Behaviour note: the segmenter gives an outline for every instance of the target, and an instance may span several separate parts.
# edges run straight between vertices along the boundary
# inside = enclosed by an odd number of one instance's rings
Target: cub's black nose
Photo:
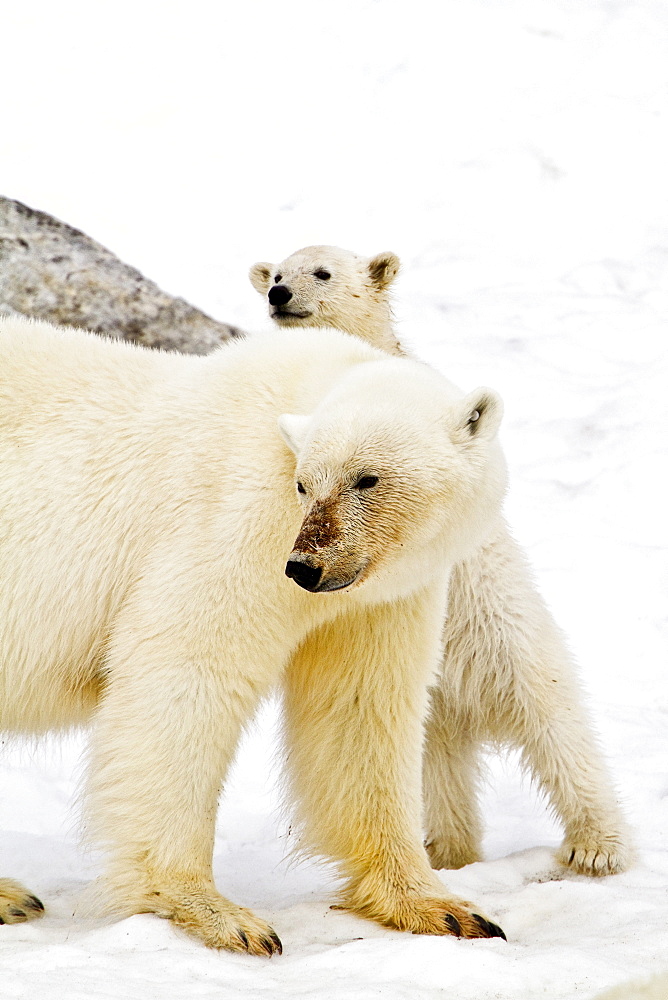
[[[282,285],[273,285],[268,292],[268,298],[271,305],[280,306],[284,305],[292,299],[292,294],[286,286]]]
[[[293,579],[299,586],[309,591],[315,591],[322,575],[322,569],[318,567],[312,567],[300,561],[293,560],[289,560],[286,565],[285,572],[286,576]]]

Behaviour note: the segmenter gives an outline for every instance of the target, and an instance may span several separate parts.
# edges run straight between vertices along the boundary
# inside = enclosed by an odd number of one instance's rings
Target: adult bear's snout
[[[312,566],[297,560],[290,559],[286,564],[285,575],[292,579],[301,587],[309,591],[316,591],[322,574],[322,568]]]
[[[273,285],[268,292],[268,298],[271,305],[278,306],[285,305],[292,297],[292,293],[285,285]]]

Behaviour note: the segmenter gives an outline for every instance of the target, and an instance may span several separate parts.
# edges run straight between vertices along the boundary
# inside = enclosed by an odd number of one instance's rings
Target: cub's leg
[[[0,883],[0,924],[9,924],[23,922],[41,917],[44,913],[44,906],[38,898],[29,892],[19,883],[11,879],[1,878]]]
[[[219,791],[243,727],[275,676],[253,667],[254,655],[263,663],[263,649],[245,649],[233,635],[216,636],[214,616],[204,607],[208,629],[200,632],[195,610],[184,632],[173,618],[168,628],[157,622],[150,632],[123,626],[112,642],[108,658],[109,682],[97,717],[90,762],[88,816],[90,838],[108,849],[109,863],[103,885],[111,913],[120,916],[149,911],[172,921],[211,947],[268,956],[281,950],[281,944],[272,927],[248,910],[229,901],[217,891],[212,874],[213,839]],[[199,636],[189,648],[182,636]],[[209,636],[211,647],[202,646],[201,635]]]
[[[442,691],[437,688],[432,691],[431,708],[427,719],[425,748],[423,762],[424,809],[426,836],[425,845],[432,867],[436,869],[457,869],[481,859],[482,824],[477,802],[477,789],[479,778],[479,744],[470,734],[457,714],[449,710]]]
[[[579,873],[594,876],[613,874],[625,870],[634,859],[629,834],[615,798],[611,779],[578,698],[563,679],[541,692],[532,687],[515,707],[515,741],[521,752],[523,762],[538,782],[564,826],[564,839],[557,853],[559,862]],[[563,689],[554,691],[558,684]]]
[[[615,801],[610,778],[583,707],[572,663],[562,636],[534,586],[525,557],[503,525],[494,539],[474,556],[456,567],[452,576],[443,665],[439,686],[447,695],[446,702],[435,700],[435,712],[456,698],[471,727],[481,737],[518,745],[525,764],[542,788],[565,828],[565,838],[558,855],[560,861],[577,871],[594,876],[624,870],[632,860],[627,828]],[[428,839],[448,838],[448,829],[431,813]],[[446,740],[436,741],[429,732],[427,757],[445,754]],[[431,782],[439,778],[433,763],[425,776]],[[441,731],[446,734],[450,719],[443,717]],[[426,791],[427,802],[434,798],[433,790]]]
[[[341,901],[344,907],[387,926],[416,933],[478,937],[503,936],[503,931],[484,917],[474,905],[449,894],[430,868],[422,842],[420,793],[422,726],[427,707],[427,685],[439,651],[438,637],[445,595],[438,592],[348,613],[314,633],[303,643],[286,673],[285,738],[292,793],[305,837],[314,851],[337,860],[346,879]]]

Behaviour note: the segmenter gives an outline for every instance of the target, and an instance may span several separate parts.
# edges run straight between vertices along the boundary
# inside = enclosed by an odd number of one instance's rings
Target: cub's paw
[[[462,844],[454,845],[449,841],[434,836],[426,840],[424,845],[428,855],[431,867],[436,870],[449,869],[459,869],[469,864],[482,860],[482,856],[478,848],[472,844]]]
[[[267,957],[282,953],[282,943],[270,925],[247,909],[236,905],[216,893],[211,892],[173,898],[170,906],[163,910],[160,905],[155,907],[155,911],[196,937],[209,947]]]
[[[11,879],[0,879],[0,924],[9,924],[25,922],[40,917],[44,914],[44,906],[38,898],[30,893],[19,883]]]
[[[595,877],[605,876],[622,872],[629,867],[633,859],[633,852],[620,835],[600,836],[589,836],[585,835],[574,839],[566,838],[556,854],[559,863],[577,873]]]

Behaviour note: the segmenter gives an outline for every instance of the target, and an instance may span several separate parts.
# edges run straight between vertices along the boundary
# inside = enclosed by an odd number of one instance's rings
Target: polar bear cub
[[[534,585],[527,561],[499,514],[492,531],[476,552],[455,565],[451,579],[442,668],[432,691],[432,706],[427,726],[423,781],[427,848],[434,868],[457,868],[481,858],[482,826],[476,800],[481,745],[490,741],[519,748],[523,761],[563,824],[565,836],[557,857],[562,864],[586,875],[605,875],[626,869],[632,858],[629,835],[587,716],[565,641]],[[399,270],[399,257],[387,251],[368,258],[331,246],[310,246],[296,252],[277,265],[258,263],[250,269],[251,284],[267,299],[270,315],[280,327],[332,325],[395,355],[406,354],[392,328],[390,288]]]
[[[437,373],[417,363],[394,358],[338,331],[285,331],[229,344],[208,357],[170,355],[10,316],[0,323],[0,731],[33,734],[93,722],[87,797],[88,835],[107,851],[104,885],[115,915],[154,912],[192,933],[209,946],[269,955],[281,950],[280,939],[264,919],[222,897],[213,882],[212,851],[218,794],[245,724],[276,684],[285,690],[287,766],[306,845],[336,862],[343,879],[341,905],[388,926],[419,933],[486,937],[504,934],[472,905],[450,895],[428,864],[420,827],[421,743],[430,682],[437,667],[450,568],[482,545],[498,516],[506,475],[496,436],[502,404],[490,389],[464,396]],[[0,923],[28,919],[42,913],[41,903],[18,883],[0,879]]]
[[[405,354],[392,328],[391,306],[388,291],[399,271],[399,258],[393,253],[380,253],[371,258],[363,258],[337,247],[315,246],[297,251],[280,264],[257,263],[250,268],[250,279],[255,289],[267,299],[271,318],[281,327],[332,327],[357,336],[390,353]]]

